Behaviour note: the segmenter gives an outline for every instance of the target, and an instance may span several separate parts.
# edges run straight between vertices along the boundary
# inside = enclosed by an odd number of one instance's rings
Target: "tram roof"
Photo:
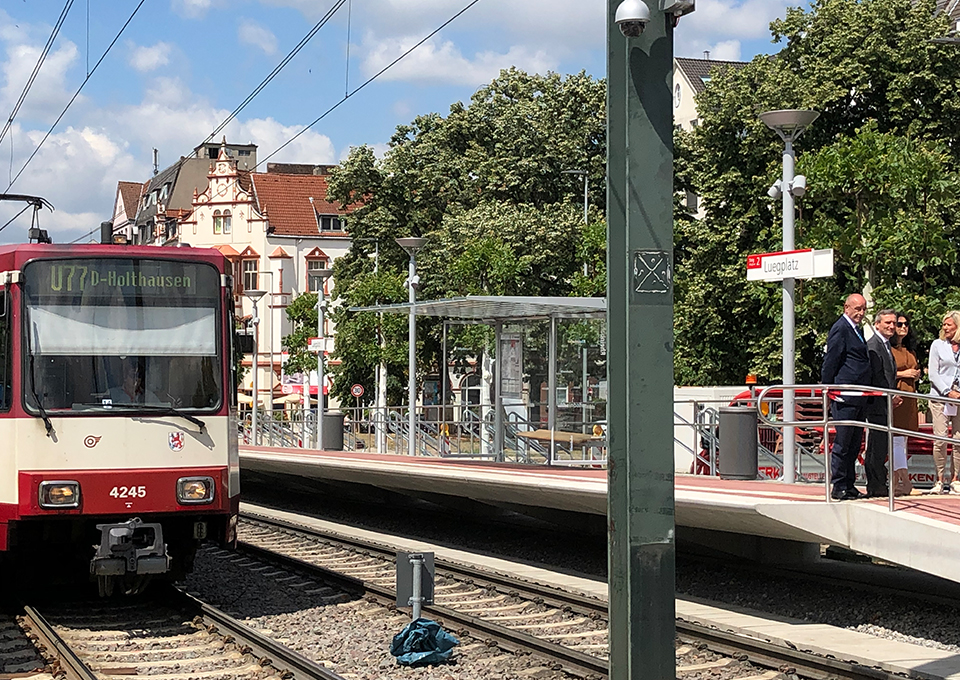
[[[606,299],[601,297],[546,297],[524,296],[470,296],[415,302],[415,315],[478,320],[529,320],[551,318],[606,318]],[[367,311],[389,313],[409,313],[411,306],[409,302],[404,303],[351,308],[351,311]]]

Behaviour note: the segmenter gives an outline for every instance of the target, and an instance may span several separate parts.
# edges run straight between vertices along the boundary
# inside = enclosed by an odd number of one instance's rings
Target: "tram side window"
[[[8,291],[0,288],[0,411],[9,411],[12,402],[11,393],[12,372],[11,341],[11,315],[7,313],[8,309]]]

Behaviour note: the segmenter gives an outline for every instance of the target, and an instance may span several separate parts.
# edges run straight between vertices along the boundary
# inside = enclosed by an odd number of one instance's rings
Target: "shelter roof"
[[[571,317],[602,318],[606,317],[606,299],[598,297],[539,297],[517,296],[472,296],[435,300],[416,301],[415,306],[415,315],[480,320],[506,320],[539,319],[554,317]],[[354,308],[350,311],[372,311],[388,313],[409,313],[411,305],[406,303]]]

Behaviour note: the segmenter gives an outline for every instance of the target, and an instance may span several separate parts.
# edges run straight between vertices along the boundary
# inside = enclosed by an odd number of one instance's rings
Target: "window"
[[[240,149],[242,150],[238,150],[238,155],[241,156],[248,156],[252,155],[250,150],[246,150]]]
[[[11,360],[12,354],[10,342],[11,336],[10,328],[11,316],[7,311],[8,298],[6,289],[0,289],[0,410],[8,412],[12,403],[12,367]]]
[[[691,191],[687,190],[685,198],[687,210],[691,213],[697,213],[699,208],[698,205],[698,198],[697,194]]]
[[[232,230],[232,218],[230,210],[223,210],[222,233],[225,234],[230,234]]]
[[[221,211],[218,209],[214,210],[213,217],[213,234],[222,234],[222,222]]]
[[[41,409],[86,415],[92,410],[146,411],[166,407],[215,411],[222,401],[221,295],[218,270],[209,264],[136,258],[78,259],[61,260],[35,260],[23,267],[23,302],[27,325],[33,333],[25,343],[22,370],[26,409],[35,414]]]
[[[328,264],[327,260],[307,260],[308,291],[314,293],[318,293],[323,283],[323,278],[319,272],[327,268]]]
[[[162,187],[160,191],[160,199],[165,199],[169,196],[170,183],[165,183]]]
[[[319,216],[320,226],[320,232],[331,231],[344,231],[343,226],[340,218],[336,216]]]
[[[243,260],[243,286],[244,290],[256,290],[259,288],[258,283],[258,269],[259,261],[254,259]]]

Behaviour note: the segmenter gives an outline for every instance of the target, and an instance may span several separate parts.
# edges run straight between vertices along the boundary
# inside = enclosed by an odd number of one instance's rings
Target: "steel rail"
[[[45,619],[34,607],[24,605],[24,610],[27,621],[27,625],[38,637],[39,642],[54,659],[53,665],[58,666],[70,680],[99,680],[97,674],[87,666]],[[57,675],[56,668],[53,675]]]
[[[608,666],[606,660],[546,641],[524,632],[514,630],[442,605],[422,605],[422,612],[456,625],[479,639],[494,638],[499,646],[510,651],[521,651],[533,652],[550,661],[561,664],[563,668],[574,675],[608,677]],[[395,591],[299,559],[241,542],[240,549],[263,559],[306,574],[349,591],[353,591],[372,596],[385,605],[393,606],[397,600]]]
[[[600,613],[605,616],[607,612],[607,603],[595,598],[541,584],[519,581],[510,577],[467,565],[436,559],[434,564],[445,571],[483,583],[529,596],[557,609],[576,608],[587,615]],[[291,530],[311,537],[331,540],[366,551],[375,552],[387,559],[394,560],[396,551],[390,546],[371,541],[336,533],[328,534],[320,530],[295,524],[281,519],[268,517],[247,512],[240,512],[241,518],[280,528]]]
[[[799,676],[813,680],[828,680],[834,678],[847,678],[851,680],[903,680],[903,675],[864,665],[807,652],[735,633],[710,628],[704,625],[678,619],[676,623],[677,635],[683,641],[706,644],[711,651],[740,658],[745,655],[747,660],[757,665],[789,672],[785,667],[794,670]]]
[[[827,657],[736,633],[723,631],[698,623],[678,619],[676,625],[680,640],[705,644],[711,651],[742,659],[770,669],[792,668],[802,677],[817,680],[840,677],[852,680],[891,680],[902,675],[856,663]],[[423,609],[458,623],[466,629],[497,637],[512,645],[535,650],[551,658],[559,659],[557,651],[570,657],[561,660],[567,670],[608,677],[607,661],[480,619],[462,614],[448,608],[434,605]],[[565,592],[551,587],[514,580],[506,576],[491,574],[472,567],[436,560],[436,567],[470,576],[476,580],[493,583],[520,593],[532,594],[545,604],[563,607],[582,607],[591,612],[606,612],[607,603],[574,593]],[[241,542],[243,550],[308,573],[323,574],[327,580],[366,591],[387,602],[396,602],[394,592],[298,559]],[[241,511],[241,518],[293,531],[307,536],[335,541],[373,552],[394,556],[383,544],[323,531],[291,522]]]
[[[296,680],[345,680],[342,676],[259,632],[217,608],[200,600],[177,587],[173,587],[181,608],[198,614],[206,624],[222,634],[229,635],[251,650],[253,654],[259,658],[262,665],[270,665],[279,670],[284,678],[292,678]]]

